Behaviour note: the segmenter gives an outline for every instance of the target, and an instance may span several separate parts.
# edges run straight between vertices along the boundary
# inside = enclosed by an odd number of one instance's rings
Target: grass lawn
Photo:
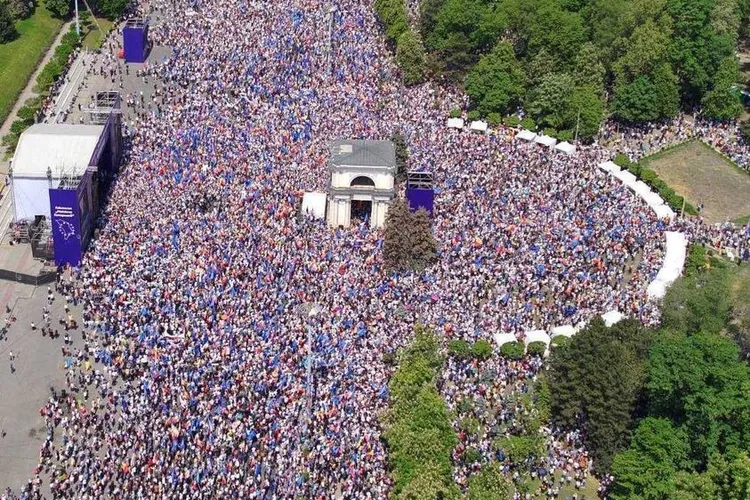
[[[0,124],[6,119],[17,99],[49,47],[53,42],[63,23],[60,19],[54,19],[41,1],[37,6],[32,16],[15,24],[20,37],[8,43],[0,44]]]
[[[93,50],[100,48],[104,38],[111,30],[113,26],[112,22],[103,18],[97,18],[96,20],[102,31],[99,31],[99,29],[93,20],[88,22],[88,26],[82,29],[84,36],[82,43],[84,47]]]
[[[577,490],[574,483],[570,485],[566,483],[560,490],[558,497],[563,499],[572,497],[575,494],[579,500],[597,500],[598,496],[597,489],[599,485],[598,481],[594,477],[590,475],[587,481],[586,487],[581,490]],[[528,476],[524,482],[527,488],[531,493],[533,498],[543,500],[548,497],[542,495],[535,494],[540,485],[539,479],[532,479]],[[559,481],[562,474],[559,470],[555,474],[556,481]],[[511,494],[510,498],[512,498],[515,488],[511,487]]]
[[[750,215],[750,175],[727,160],[711,148],[699,141],[691,141],[656,156],[651,160],[646,159],[646,166],[655,171],[664,182],[697,208],[700,203],[704,203],[703,217],[710,223],[733,221]]]

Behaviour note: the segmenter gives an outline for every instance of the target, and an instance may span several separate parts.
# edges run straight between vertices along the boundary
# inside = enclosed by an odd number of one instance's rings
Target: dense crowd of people
[[[475,339],[581,322],[613,309],[653,324],[660,313],[645,291],[662,263],[664,231],[676,227],[661,219],[617,181],[595,167],[610,154],[595,144],[569,156],[514,139],[512,130],[486,135],[445,128],[447,111],[467,104],[457,91],[430,83],[409,89],[401,87],[367,0],[335,0],[335,12],[322,0],[157,2],[141,6],[158,12],[162,22],[151,31],[154,43],[173,49],[167,61],[145,66],[142,75],[159,81],[159,107],[141,107],[130,128],[125,162],[101,222],[101,231],[70,278],[68,298],[83,308],[80,327],[86,332],[85,345],[67,349],[67,392],[53,394],[42,412],[48,423],[48,438],[41,452],[39,468],[22,495],[34,499],[51,491],[53,498],[386,498],[390,485],[378,416],[387,405],[390,368],[382,358],[407,344],[416,322],[426,324],[446,338]],[[434,226],[440,261],[421,275],[387,273],[382,262],[383,234],[363,224],[337,230],[299,213],[302,192],[322,190],[328,180],[328,143],[339,138],[384,139],[397,128],[404,134],[410,154],[409,168],[433,171],[437,188]],[[563,470],[563,480],[584,481],[589,464],[575,434],[549,438],[544,473]],[[516,366],[492,357],[498,382],[521,389],[542,365],[537,359]],[[478,389],[466,368],[448,363],[445,376],[464,397]],[[455,478],[463,486],[470,471],[457,462]],[[333,16],[332,50],[328,46],[328,17]],[[312,364],[313,385],[306,387],[307,364]],[[507,423],[515,417],[510,408],[498,416]],[[490,446],[480,439],[471,445],[489,453]],[[125,104],[135,107],[140,98],[127,95]],[[506,390],[503,386],[486,391],[487,396]],[[307,313],[313,303],[320,307],[317,315]],[[308,335],[314,355],[308,358]]]

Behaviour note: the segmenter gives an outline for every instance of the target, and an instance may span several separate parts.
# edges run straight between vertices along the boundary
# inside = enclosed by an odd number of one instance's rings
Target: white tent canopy
[[[464,120],[460,118],[449,118],[447,122],[447,126],[450,128],[461,129],[463,129],[464,125]]]
[[[653,282],[648,285],[647,292],[648,297],[654,299],[659,299],[664,297],[667,287],[673,283],[681,274],[685,263],[687,250],[687,239],[684,234],[677,232],[666,232],[666,248],[662,266]]]
[[[551,147],[555,145],[557,141],[556,139],[550,136],[542,135],[538,135],[534,140],[535,143],[541,144],[548,147]]]
[[[563,152],[569,155],[570,155],[574,154],[576,150],[576,146],[567,142],[568,141],[565,141],[560,143],[555,146],[555,149]]]
[[[549,346],[550,338],[546,331],[542,330],[535,330],[531,331],[525,331],[525,344],[528,346],[530,343],[539,341],[545,343],[545,345]]]
[[[637,181],[636,176],[626,170],[620,170],[622,171],[613,173],[614,176],[623,182],[626,186],[630,186],[634,185]]]
[[[664,204],[656,206],[652,206],[652,208],[656,214],[658,218],[663,219],[667,219],[672,220],[675,216],[673,210],[668,206]]]
[[[517,340],[514,334],[510,333],[496,333],[492,336],[497,346],[500,347],[508,343],[515,342]]]
[[[478,120],[474,121],[472,121],[470,125],[470,129],[474,131],[487,132],[488,128],[488,123],[484,121]]]
[[[613,173],[618,172],[620,172],[620,167],[613,162],[612,161],[608,161],[602,163],[598,165],[599,168],[605,171]]]
[[[325,218],[326,198],[327,198],[325,193],[315,192],[307,192],[303,194],[302,209],[303,214],[309,214],[318,219]]]
[[[647,195],[643,196],[644,201],[653,209],[657,206],[663,205],[664,204],[663,200],[657,192],[650,191]]]
[[[531,131],[525,129],[520,132],[517,135],[518,138],[524,140],[529,141],[533,141],[537,136],[537,134]]]
[[[551,329],[551,338],[554,338],[558,336],[571,337],[576,333],[576,328],[572,325],[562,325]]]
[[[633,191],[637,194],[643,199],[645,200],[646,196],[648,196],[652,192],[649,186],[641,181],[639,180],[630,186]]]
[[[601,316],[606,326],[610,327],[624,319],[624,315],[616,310],[611,310]]]

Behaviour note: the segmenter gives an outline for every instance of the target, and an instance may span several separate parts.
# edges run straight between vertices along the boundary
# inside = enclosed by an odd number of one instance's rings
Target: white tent
[[[549,346],[550,340],[550,336],[543,330],[535,330],[531,331],[526,331],[524,335],[525,335],[525,344],[528,346],[530,343],[539,341],[545,343],[545,345]]]
[[[60,179],[67,176],[75,177],[82,176],[88,169],[97,145],[105,126],[93,125],[53,124],[34,124],[21,134],[13,159],[12,189],[14,216],[15,221],[32,219],[37,215],[51,216],[49,193],[50,184],[56,187]],[[52,179],[48,178],[48,169]]]
[[[464,120],[460,118],[449,118],[447,122],[447,126],[450,128],[461,129],[463,129],[464,125]]]
[[[550,136],[542,135],[538,135],[534,140],[535,143],[541,144],[548,147],[551,147],[555,145],[557,141],[556,139]]]
[[[576,146],[567,142],[568,141],[565,141],[560,143],[555,146],[555,149],[563,152],[569,155],[570,155],[574,154],[576,150]]]
[[[303,194],[302,209],[303,214],[309,214],[318,219],[321,219],[325,217],[326,201],[326,194],[318,192],[307,192]]]
[[[666,237],[666,243],[663,264],[656,277],[656,281],[661,281],[667,286],[674,282],[681,274],[685,263],[687,247],[687,241],[683,233],[669,231],[665,233]]]
[[[538,136],[535,133],[525,129],[520,132],[517,135],[518,138],[527,141],[532,141]]]
[[[609,327],[619,322],[624,318],[623,314],[616,310],[611,310],[601,316],[606,326]]]
[[[620,170],[622,171],[613,173],[614,176],[623,182],[626,186],[630,186],[634,185],[637,181],[636,176],[626,170]]]
[[[571,337],[576,333],[576,328],[572,325],[564,325],[552,328],[551,331],[551,338],[554,338],[558,336]]]
[[[646,196],[648,196],[652,192],[649,186],[641,181],[639,180],[630,186],[633,191],[637,194],[643,199],[645,200]]]
[[[512,342],[516,342],[516,338],[514,334],[510,333],[496,333],[492,336],[497,346],[501,347],[506,344]]]
[[[607,172],[615,173],[616,172],[620,172],[621,168],[613,162],[612,161],[608,161],[602,163],[598,165],[599,168]]]
[[[659,206],[664,204],[663,200],[658,193],[654,192],[655,191],[650,191],[647,195],[643,196],[644,201],[653,209],[655,210],[655,207]]]
[[[652,208],[656,214],[658,218],[663,219],[667,219],[672,220],[675,216],[673,210],[665,204],[656,206],[652,206]]]
[[[663,282],[659,280],[655,280],[649,284],[647,288],[647,296],[651,299],[660,299],[664,297],[666,293],[667,285]]]
[[[485,132],[487,132],[488,128],[488,123],[484,121],[478,120],[476,121],[472,121],[470,125],[470,129],[474,131]]]

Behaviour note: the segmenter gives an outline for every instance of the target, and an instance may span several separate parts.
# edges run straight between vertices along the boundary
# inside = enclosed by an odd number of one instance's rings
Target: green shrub
[[[500,114],[498,113],[492,112],[494,113],[489,113],[487,116],[487,120],[490,126],[496,126],[502,123],[502,118]]]
[[[481,114],[477,110],[473,110],[468,112],[467,116],[470,121],[473,121],[478,120],[481,118]]]
[[[473,401],[471,397],[463,397],[459,402],[457,408],[457,414],[463,414],[472,411],[474,405]]]
[[[14,135],[20,136],[21,134],[29,125],[26,121],[20,120],[15,120],[11,125],[10,129],[10,133]]]
[[[543,356],[546,351],[547,347],[545,343],[541,341],[530,342],[527,348],[528,353],[532,355],[536,355]]]
[[[462,462],[466,465],[470,465],[477,462],[481,459],[481,454],[477,449],[473,448],[467,448],[464,452],[462,458]]]
[[[563,130],[558,132],[557,139],[558,137],[559,141],[563,141],[572,142],[574,139],[574,133],[570,130]]]
[[[458,425],[459,429],[467,434],[472,435],[478,435],[481,429],[481,425],[478,419],[471,417],[465,417],[460,420]]]
[[[485,360],[492,356],[492,347],[490,343],[486,340],[482,339],[474,343],[471,347],[471,353],[474,358],[481,360]]]
[[[500,351],[501,355],[506,358],[514,360],[521,359],[523,356],[525,351],[523,343],[516,341],[512,342],[509,342],[501,346]]]
[[[27,106],[22,106],[18,111],[17,115],[19,120],[24,122],[28,125],[34,124],[34,120],[38,111],[38,108],[31,108]]]
[[[456,340],[451,340],[448,345],[448,351],[450,356],[460,359],[466,359],[470,357],[470,347],[468,342],[462,339],[458,339]]]
[[[19,136],[15,134],[10,133],[2,137],[1,143],[3,147],[7,148],[9,152],[12,152],[16,147],[19,140]]]
[[[59,65],[63,67],[67,65],[68,59],[75,49],[72,45],[66,44],[60,44],[55,50],[54,59]]]
[[[73,47],[78,47],[80,44],[80,37],[76,33],[74,29],[64,35],[61,40],[61,44],[67,45]]]
[[[510,128],[514,128],[518,127],[521,123],[521,119],[516,115],[508,115],[510,116],[506,116],[503,120],[503,124],[508,127]]]
[[[640,164],[638,163],[633,163],[631,162],[628,167],[627,167],[630,172],[638,178],[640,178],[640,176],[642,168]]]
[[[654,171],[647,168],[641,168],[641,179],[650,186],[653,186],[654,182],[658,179],[658,175]]]
[[[553,137],[557,137],[558,133],[559,132],[555,129],[551,127],[548,127],[544,129],[543,134],[549,136]]]
[[[571,338],[566,336],[560,335],[557,336],[553,338],[552,338],[550,343],[551,347],[557,347],[565,345],[570,343],[571,342]]]
[[[536,130],[536,124],[533,118],[527,116],[521,120],[520,124],[522,128],[533,131]]]
[[[706,248],[702,245],[694,244],[690,245],[686,259],[685,268],[685,276],[690,276],[702,271],[706,268],[708,261]]]
[[[41,96],[35,96],[28,99],[24,102],[24,106],[30,108],[41,109],[42,100]]]
[[[449,116],[451,117],[449,118],[460,118],[462,114],[461,110],[457,108],[453,108],[455,109],[452,109]]]
[[[631,162],[629,158],[625,155],[621,153],[618,153],[615,157],[613,161],[614,163],[622,168],[624,168],[629,169]]]

